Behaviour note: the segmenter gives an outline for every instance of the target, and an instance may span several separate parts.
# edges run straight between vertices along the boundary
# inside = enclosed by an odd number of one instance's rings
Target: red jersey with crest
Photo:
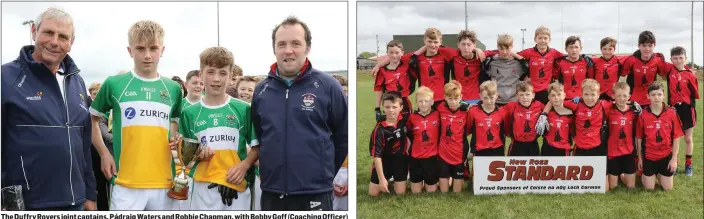
[[[658,74],[664,77],[665,69],[665,61],[664,56],[660,53],[653,54],[649,60],[642,60],[641,58],[640,51],[635,51],[634,54],[624,59],[621,74],[621,76],[627,76],[627,82],[631,88],[631,101],[635,101],[641,105],[649,105],[650,103],[647,97],[647,89],[650,84],[655,81]]]
[[[537,47],[533,47],[524,50],[518,53],[518,54],[528,61],[529,65],[529,74],[530,80],[535,93],[546,90],[551,82],[553,69],[555,60],[560,57],[564,57],[564,54],[552,48],[548,47],[545,53],[540,53]]]
[[[398,123],[395,125],[390,125],[385,122],[387,121],[383,121],[378,123],[374,129],[370,138],[370,152],[372,157],[380,157],[400,155],[406,154],[405,153],[407,143],[406,138],[407,137],[405,127],[402,123]]]
[[[697,78],[693,72],[691,72],[689,67],[685,67],[685,70],[680,70],[670,63],[666,63],[667,67],[666,68],[667,70],[665,76],[667,78],[668,90],[668,101],[670,106],[673,106],[678,103],[684,103],[690,105],[694,105],[696,99],[700,98],[698,89],[698,85]]]
[[[410,115],[410,118],[407,123],[409,137],[411,140],[410,153],[413,158],[429,158],[438,154],[438,149],[440,129],[440,119],[439,112],[435,110],[431,110],[429,114],[425,116],[422,115],[417,111]]]
[[[683,136],[681,123],[674,109],[670,108],[663,104],[663,110],[659,115],[655,115],[650,109],[649,107],[645,108],[638,119],[636,131],[637,138],[641,139],[645,142],[645,146],[644,150],[645,158],[651,161],[655,161],[660,160],[668,156],[672,151],[672,140]]]
[[[400,92],[403,97],[408,97],[412,92],[414,88],[413,84],[412,75],[410,72],[410,68],[408,63],[410,62],[410,57],[413,53],[403,55],[398,66],[393,69],[388,68],[390,64],[380,68],[377,74],[374,87],[374,91],[381,91],[384,93],[394,91]]]
[[[462,56],[460,50],[442,47],[438,50],[446,56],[452,56],[453,58],[450,63],[452,64],[450,78],[458,81],[462,87],[461,95],[463,100],[475,100],[480,99],[480,95],[479,86],[483,80],[480,80],[481,61],[473,51],[473,58],[469,59]]]
[[[481,102],[479,102],[477,106],[470,108],[468,114],[467,128],[472,135],[470,145],[472,153],[481,150],[498,148],[504,145],[505,139],[505,131],[504,120],[506,116],[505,114],[505,110],[496,106],[494,110],[487,113],[482,107]]]
[[[598,147],[602,144],[601,137],[602,125],[609,112],[608,110],[612,108],[612,102],[603,100],[597,100],[597,102],[594,106],[588,107],[581,99],[578,104],[571,101],[564,101],[563,105],[574,112],[575,116],[575,136],[574,134],[575,147],[582,149],[590,149]]]
[[[594,63],[594,76],[595,80],[599,83],[600,87],[600,94],[605,93],[609,96],[613,98],[613,86],[617,83],[619,79],[622,66],[619,60],[615,55],[606,60],[603,56],[601,57],[592,59]]]
[[[528,107],[526,107],[517,102],[509,102],[507,105],[503,106],[506,116],[506,132],[514,141],[525,142],[531,142],[537,139],[537,134],[535,128],[534,128],[540,115],[544,108],[544,104],[534,99]]]
[[[574,114],[562,115],[558,113],[553,109],[548,113],[547,118],[549,128],[544,135],[543,138],[548,144],[556,148],[569,150],[572,145],[572,134],[574,130]]]
[[[587,60],[581,56],[574,62],[567,59],[566,55],[564,58],[561,58],[556,61],[553,73],[553,77],[563,84],[566,96],[566,99],[570,99],[581,96],[582,90],[581,86],[583,81],[588,78],[593,78],[594,69],[592,66],[588,66]]]
[[[457,110],[452,111],[444,100],[437,105],[437,111],[439,112],[441,128],[440,129],[440,133],[438,151],[440,158],[449,164],[454,165],[462,163],[468,149],[468,143],[466,139],[468,133],[466,129],[467,115],[467,105],[460,105]]]
[[[614,157],[631,154],[635,154],[635,142],[634,137],[637,119],[637,115],[631,110],[630,106],[626,106],[626,111],[621,111],[615,104],[609,113],[608,120],[609,124],[608,125],[609,132],[607,149],[608,151],[608,158],[610,159]]]
[[[414,55],[411,58],[414,63],[415,68],[413,72],[417,73],[414,78],[417,78],[420,86],[425,86],[431,89],[434,94],[434,101],[439,101],[444,99],[444,85],[449,81],[450,75],[450,68],[449,64],[455,54],[444,54],[438,51],[438,53],[432,56],[427,56],[426,54]]]

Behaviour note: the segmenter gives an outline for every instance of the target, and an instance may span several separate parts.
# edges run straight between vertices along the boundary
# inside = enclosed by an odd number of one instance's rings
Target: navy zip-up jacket
[[[64,73],[65,94],[63,97],[56,78],[44,64],[34,61],[32,57],[34,46],[24,46],[16,60],[2,65],[1,71],[2,99],[2,142],[1,148],[2,164],[2,186],[22,185],[25,204],[29,209],[63,207],[82,204],[87,200],[96,200],[97,192],[92,168],[91,153],[91,123],[88,108],[91,103],[82,77],[78,74],[79,70],[71,58],[67,55],[61,63]]]
[[[329,193],[333,190],[333,179],[348,153],[347,101],[341,86],[331,75],[312,68],[311,63],[307,60],[299,74],[293,81],[291,85],[277,75],[277,64],[272,65],[268,77],[255,87],[252,105],[252,120],[257,138],[260,140],[260,165],[261,187],[263,191],[280,194],[291,195]]]

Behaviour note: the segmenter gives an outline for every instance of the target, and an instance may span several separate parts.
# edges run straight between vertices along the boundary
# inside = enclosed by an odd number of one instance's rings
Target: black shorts
[[[618,156],[607,160],[607,174],[610,175],[617,176],[621,174],[634,174],[637,168],[636,165],[635,155],[631,154],[625,154],[627,155]]]
[[[600,100],[614,101],[614,99],[612,97],[605,93],[602,93],[599,97]]]
[[[387,180],[393,177],[395,182],[401,182],[407,180],[408,170],[408,161],[407,163],[408,158],[404,156],[400,155],[390,156],[382,157],[383,172],[386,179]],[[379,179],[377,174],[376,167],[372,163],[371,177],[370,182],[374,184],[379,184]]]
[[[643,175],[648,176],[653,176],[654,174],[658,174],[664,176],[669,177],[674,175],[674,171],[672,172],[669,171],[668,168],[669,163],[672,157],[672,153],[666,157],[662,159],[655,161],[651,161],[647,159],[643,158]]]
[[[692,128],[696,126],[696,113],[695,108],[690,105],[686,104],[675,104],[674,107],[681,122],[682,127],[683,131]]]
[[[508,156],[540,156],[539,146],[537,140],[533,140],[535,141],[529,142],[512,141],[510,146],[509,147]]]
[[[582,149],[575,146],[575,148],[573,152],[573,156],[606,156],[606,154],[604,150],[599,146],[589,149]]]
[[[501,147],[490,149],[492,148],[487,149],[479,150],[474,153],[474,156],[505,156],[504,146],[499,146]]]
[[[541,102],[541,103],[546,104],[549,102],[548,93],[547,88],[546,90],[540,91],[535,93],[535,95],[534,99]]]
[[[464,179],[464,167],[463,163],[455,164],[457,165],[452,165],[439,158],[440,168],[439,178],[448,178],[452,177],[454,179]]]
[[[544,143],[541,149],[541,156],[570,156],[570,149],[563,149],[554,147],[549,145],[545,142]]]
[[[435,185],[438,181],[439,178],[440,164],[438,156],[434,156],[427,158],[410,158],[410,183],[418,183],[423,182],[427,185]]]

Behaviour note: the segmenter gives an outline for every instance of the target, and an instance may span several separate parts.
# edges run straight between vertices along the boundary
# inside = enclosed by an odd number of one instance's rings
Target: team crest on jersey
[[[79,94],[80,100],[81,98],[81,103],[80,105],[83,109],[88,110],[86,106],[85,96],[83,94]]]
[[[228,125],[233,126],[234,126],[235,120],[235,116],[233,115],[228,115],[226,116],[228,124]]]
[[[166,91],[160,91],[159,94],[160,92],[161,101],[165,103],[168,103],[168,95]]]
[[[302,96],[303,98],[302,103],[303,101],[302,108],[303,106],[303,110],[312,111],[315,106],[315,102],[316,96],[313,94],[311,93],[307,93]]]

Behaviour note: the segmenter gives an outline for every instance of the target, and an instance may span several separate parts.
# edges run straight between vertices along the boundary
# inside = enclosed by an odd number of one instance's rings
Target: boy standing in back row
[[[634,52],[631,56],[627,57],[623,62],[623,66],[621,70],[621,76],[627,76],[627,82],[631,88],[631,100],[640,103],[638,104],[647,105],[651,103],[647,96],[648,87],[652,82],[656,80],[657,75],[664,76],[666,64],[665,63],[664,56],[660,53],[655,53],[654,48],[656,44],[656,40],[654,34],[651,32],[646,30],[639,34],[638,43],[639,50]]]
[[[600,41],[600,45],[602,56],[598,58],[592,59],[594,66],[594,77],[600,85],[601,89],[599,99],[606,100],[614,100],[612,88],[618,81],[622,66],[618,58],[614,56],[615,48],[617,41],[610,37],[605,37]]]
[[[140,21],[132,25],[128,33],[129,52],[134,62],[134,70],[128,73],[107,77],[90,108],[93,124],[93,142],[101,157],[103,172],[113,185],[110,203],[110,210],[170,210],[173,206],[173,200],[166,195],[172,184],[169,180],[173,179],[172,158],[169,148],[169,133],[176,134],[178,127],[178,116],[181,112],[181,102],[183,98],[180,85],[173,81],[160,75],[156,70],[164,49],[164,29],[158,23],[151,21]],[[103,142],[99,127],[100,118],[111,109],[113,116],[114,158]]]
[[[680,47],[671,48],[671,58],[672,64],[667,63],[665,74],[668,86],[668,96],[669,106],[675,109],[680,119],[684,132],[686,148],[685,155],[685,173],[688,177],[693,175],[692,157],[694,145],[693,144],[693,130],[696,125],[696,112],[695,108],[696,102],[695,100],[700,98],[699,95],[697,78],[692,69],[688,68],[685,64],[687,60],[685,48]]]
[[[540,26],[535,31],[534,40],[536,43],[535,47],[526,49],[517,54],[521,56],[527,60],[529,64],[529,76],[535,92],[535,99],[546,105],[548,101],[548,94],[547,90],[548,86],[551,82],[552,73],[555,59],[556,59],[565,55],[553,48],[548,47],[551,40],[551,32],[546,26]]]

